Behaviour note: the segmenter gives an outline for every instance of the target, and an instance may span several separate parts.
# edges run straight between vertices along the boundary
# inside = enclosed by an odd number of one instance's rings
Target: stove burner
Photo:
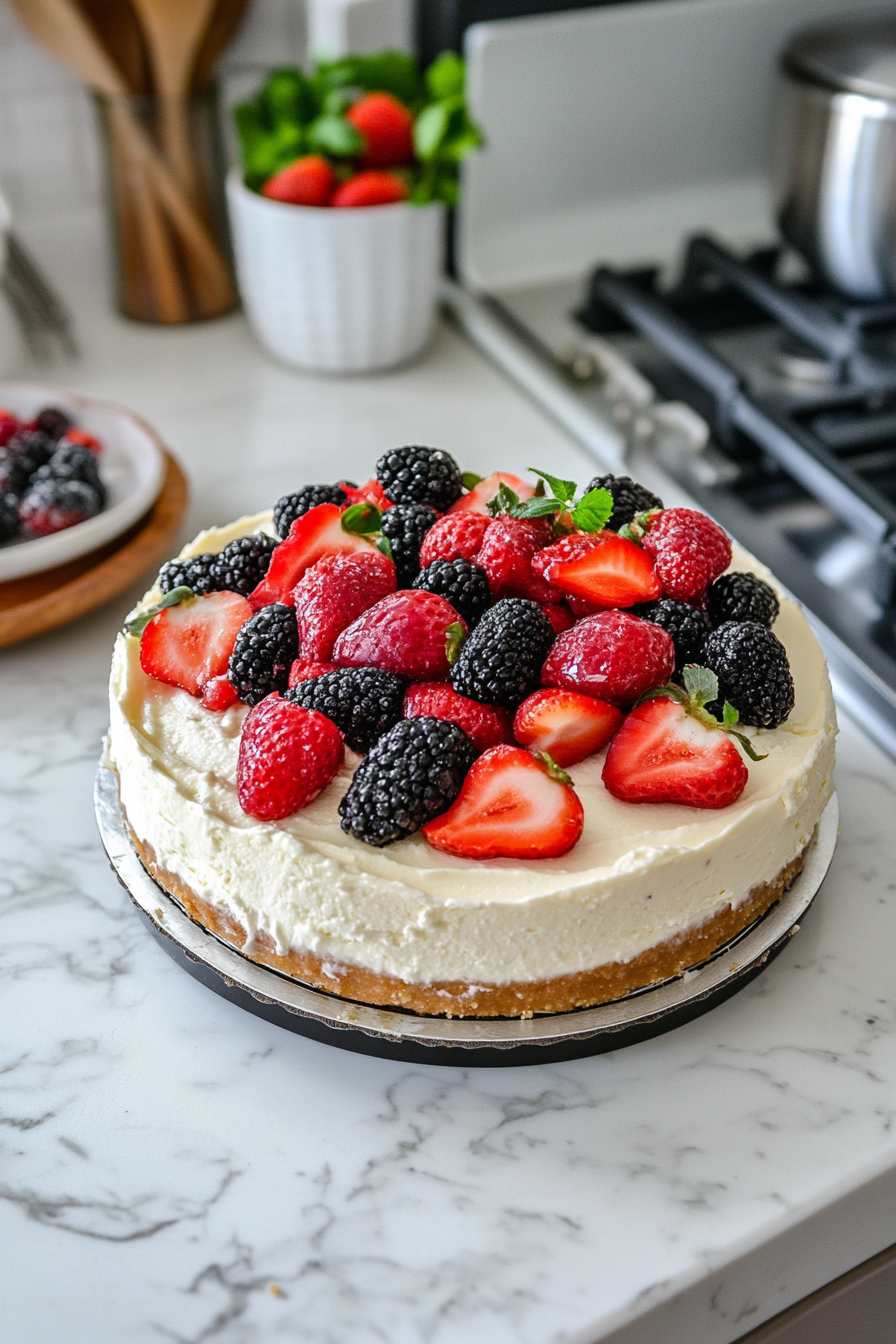
[[[837,383],[837,368],[835,362],[825,356],[806,342],[795,336],[788,334],[782,337],[779,347],[772,357],[771,364],[773,370],[786,380],[791,383],[815,386],[831,386]]]

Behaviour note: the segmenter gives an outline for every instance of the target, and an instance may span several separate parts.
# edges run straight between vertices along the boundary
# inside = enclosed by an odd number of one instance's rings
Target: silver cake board
[[[838,835],[839,809],[836,794],[827,805],[801,874],[768,912],[702,965],[661,984],[601,1006],[526,1018],[452,1019],[366,1005],[329,994],[255,962],[191,919],[178,901],[160,886],[143,866],[123,819],[116,773],[99,764],[95,784],[95,809],[100,834],[111,865],[146,923],[167,953],[193,977],[232,1003],[283,1028],[339,1048],[405,1062],[470,1067],[509,1067],[563,1061],[612,1051],[659,1035],[695,1019],[732,996],[760,973],[796,933],[830,866]]]

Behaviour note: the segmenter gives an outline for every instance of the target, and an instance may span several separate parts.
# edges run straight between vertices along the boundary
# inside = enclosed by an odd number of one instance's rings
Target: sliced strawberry
[[[461,695],[445,682],[413,684],[406,693],[403,706],[403,718],[431,717],[455,723],[463,730],[480,752],[499,744],[512,742],[511,718],[508,710],[495,706],[485,705]]]
[[[534,557],[532,565],[534,571],[563,593],[584,599],[595,609],[631,606],[638,602],[655,600],[662,595],[662,587],[655,573],[652,556],[635,542],[621,537],[609,530],[592,534],[579,534],[568,537],[545,548]]]
[[[289,674],[288,685],[289,689],[300,684],[304,681],[312,679],[336,669],[337,664],[328,662],[316,662],[309,659],[300,658],[293,661]]]
[[[449,510],[450,514],[469,512],[488,515],[487,503],[496,496],[502,483],[517,495],[521,501],[534,496],[534,488],[516,475],[504,472],[495,472],[481,481],[454,503]]]
[[[573,765],[602,749],[618,730],[624,718],[622,711],[609,703],[580,693],[566,690],[544,689],[531,694],[517,709],[513,725],[513,731],[517,741],[534,752],[547,752],[560,767]]]
[[[622,611],[606,611],[585,618],[557,638],[542,668],[542,685],[583,692],[596,698],[624,705],[632,704],[648,691],[663,685],[670,679],[675,666],[675,649],[671,636],[659,626]]]
[[[372,503],[383,512],[393,506],[391,502],[385,494],[378,479],[374,477],[359,486],[351,486],[342,481],[340,485],[346,496],[345,508],[358,503]]]
[[[229,708],[238,701],[238,694],[226,676],[220,675],[213,678],[202,687],[201,702],[204,708],[216,712],[221,712]]]
[[[275,821],[293,814],[308,804],[336,775],[344,760],[344,744],[341,732],[327,716],[292,703],[274,692],[251,709],[243,724],[238,757],[237,780],[239,802],[244,812],[258,820]]]
[[[467,625],[445,598],[424,590],[403,590],[386,596],[356,619],[337,639],[333,654],[334,661],[341,666],[369,666],[382,668],[410,680],[429,681],[445,679],[459,647],[467,632]]]
[[[479,859],[496,858],[535,859],[561,856],[574,846],[582,833],[584,816],[581,802],[571,786],[561,780],[527,751],[507,745],[498,745],[481,755],[468,772],[459,796],[449,810],[423,827],[423,834],[431,845],[456,856]]]
[[[363,552],[325,556],[307,570],[293,592],[298,624],[301,656],[305,659],[323,662],[330,660],[337,636],[362,613],[396,588],[396,571],[393,561],[372,547]]]
[[[466,559],[472,561],[480,548],[491,521],[487,515],[476,513],[450,513],[439,519],[426,533],[420,551],[420,568],[425,568],[436,559]]]
[[[252,608],[246,599],[232,592],[222,591],[186,601],[158,612],[147,624],[142,634],[140,648],[140,661],[143,671],[155,679],[179,687],[198,697],[207,683],[227,672],[229,659],[239,630],[252,616]]]
[[[575,622],[575,616],[569,606],[559,603],[542,604],[542,610],[547,617],[556,633],[560,634],[571,628]]]
[[[522,520],[502,515],[493,520],[486,531],[479,551],[473,561],[486,571],[492,596],[497,600],[506,597],[522,597],[541,603],[550,603],[562,600],[562,595],[539,575],[533,572],[533,560],[537,553],[551,541],[550,525],[544,520]]]
[[[630,713],[611,743],[603,769],[603,781],[610,794],[626,802],[677,803],[693,807],[717,809],[728,806],[740,797],[748,778],[747,768],[735,745],[723,732],[709,728],[690,715],[682,705],[663,696],[639,706]]]
[[[276,602],[292,606],[294,589],[307,569],[325,556],[361,552],[367,553],[375,549],[372,543],[360,536],[346,532],[341,526],[341,508],[334,504],[321,504],[309,510],[294,521],[287,536],[273,551],[267,574],[248,597],[254,611]]]

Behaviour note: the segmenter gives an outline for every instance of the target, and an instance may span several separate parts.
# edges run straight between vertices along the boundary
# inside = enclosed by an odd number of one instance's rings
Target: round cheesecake
[[[438,851],[419,832],[380,850],[343,833],[337,807],[361,758],[348,751],[341,772],[307,807],[280,822],[259,822],[244,814],[237,798],[236,773],[244,704],[215,714],[186,692],[148,677],[140,668],[140,639],[119,634],[113,658],[107,763],[118,773],[121,803],[135,844],[146,867],[195,919],[248,956],[310,984],[352,999],[433,1014],[494,1016],[554,1012],[604,1002],[680,973],[703,960],[771,906],[799,873],[821,815],[831,795],[836,721],[825,659],[801,609],[776,588],[781,601],[774,632],[786,648],[794,681],[796,705],[784,724],[774,729],[744,729],[765,759],[749,763],[749,781],[736,803],[711,811],[677,804],[624,802],[610,795],[600,779],[605,751],[568,768],[585,813],[580,842],[561,858],[471,860]],[[268,512],[202,533],[181,556],[222,550],[233,539],[262,530],[276,535]],[[768,571],[735,545],[731,569],[752,571],[776,587]],[[159,598],[154,588],[140,606]]]

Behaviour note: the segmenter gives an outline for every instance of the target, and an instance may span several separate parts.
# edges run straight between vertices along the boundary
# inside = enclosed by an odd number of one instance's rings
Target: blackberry
[[[285,539],[293,523],[311,509],[321,504],[328,503],[343,505],[347,498],[345,491],[339,484],[320,484],[306,486],[294,493],[281,497],[274,506],[274,525],[281,539]]]
[[[599,488],[605,488],[612,495],[614,504],[613,511],[606,525],[608,529],[617,531],[627,523],[631,522],[638,513],[657,508],[662,509],[664,504],[660,498],[627,476],[619,477],[610,474],[593,478],[586,488],[588,491]]]
[[[491,595],[485,570],[468,559],[459,558],[454,560],[437,559],[419,573],[412,586],[443,596],[464,619],[470,627],[476,624],[484,613],[491,605]]]
[[[212,575],[212,568],[218,557],[213,553],[204,553],[185,559],[173,559],[165,563],[160,571],[157,582],[163,594],[181,586],[187,586],[197,596],[203,596],[217,590]]]
[[[291,665],[298,655],[298,633],[295,609],[277,602],[259,609],[239,630],[229,662],[228,677],[240,700],[252,707],[274,691],[284,691],[287,687]]]
[[[46,434],[38,430],[23,430],[18,431],[10,440],[7,446],[10,451],[18,457],[27,470],[29,476],[50,460],[56,448],[56,442]]]
[[[419,553],[424,537],[437,520],[437,514],[425,504],[396,504],[383,513],[381,525],[383,536],[389,539],[393,559],[396,566],[396,582],[399,589],[410,587],[420,571]]]
[[[723,575],[710,585],[708,592],[708,613],[713,626],[718,626],[727,621],[758,623],[770,628],[776,619],[779,611],[779,601],[772,587],[760,578],[748,572],[734,572]]]
[[[717,627],[706,639],[701,657],[702,664],[716,673],[719,683],[719,699],[709,710],[720,716],[724,701],[728,700],[739,712],[741,723],[772,729],[786,720],[794,707],[794,687],[786,651],[780,641],[766,626],[753,622],[728,621]]]
[[[0,492],[10,492],[21,495],[27,487],[31,473],[28,469],[28,463],[7,447],[0,447]]]
[[[18,535],[19,529],[18,509],[19,497],[15,492],[3,491],[0,494],[0,542],[8,541]]]
[[[228,544],[214,559],[210,569],[210,576],[215,589],[232,591],[247,597],[267,573],[277,541],[262,532],[236,539]]]
[[[442,450],[419,446],[407,446],[388,451],[377,462],[376,475],[387,497],[396,504],[426,504],[440,512],[446,512],[463,492],[461,472],[453,457]]]
[[[18,507],[19,519],[22,531],[32,537],[50,535],[82,522],[96,515],[101,509],[99,493],[90,485],[78,480],[60,480],[56,478],[49,478],[34,483],[21,500]]]
[[[451,681],[456,691],[472,699],[488,704],[514,708],[539,684],[541,669],[555,637],[554,628],[537,603],[524,599],[510,598],[501,600],[488,610],[467,639],[451,672]]]
[[[58,441],[70,430],[74,427],[75,422],[67,413],[60,408],[51,406],[43,409],[37,416],[34,423],[36,429],[47,435],[52,441]]]
[[[99,473],[96,457],[87,447],[74,443],[60,445],[46,464],[40,467],[34,475],[34,482],[51,477],[58,479],[79,480],[92,486],[99,494],[102,506],[105,505],[107,492]]]
[[[341,730],[349,747],[360,754],[368,752],[382,735],[401,719],[406,684],[400,677],[386,670],[371,667],[339,668],[308,680],[286,691],[285,696],[297,704],[324,714]]]
[[[703,645],[712,627],[708,615],[703,611],[675,599],[664,598],[654,602],[639,604],[631,609],[632,613],[661,627],[672,637],[675,648],[675,671],[679,674],[686,663],[700,663]]]
[[[466,774],[477,753],[466,734],[454,723],[427,717],[399,721],[379,739],[356,770],[351,785],[339,805],[343,831],[368,844],[380,847],[404,838],[447,809],[457,797]]]

